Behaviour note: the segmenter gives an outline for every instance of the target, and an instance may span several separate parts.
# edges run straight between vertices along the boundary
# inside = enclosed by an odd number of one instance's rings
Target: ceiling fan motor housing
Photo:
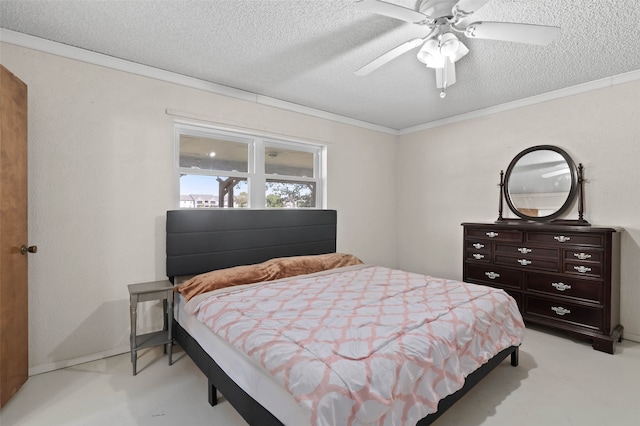
[[[419,7],[419,11],[424,14],[432,18],[448,17],[452,17],[452,11],[454,7],[458,2],[457,0],[423,0]]]

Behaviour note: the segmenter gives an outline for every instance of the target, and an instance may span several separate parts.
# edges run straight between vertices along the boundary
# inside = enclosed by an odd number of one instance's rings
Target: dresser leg
[[[593,337],[592,341],[592,345],[593,349],[611,354],[614,354],[615,350],[614,343],[622,341],[623,325],[617,325],[613,330],[610,336],[597,337]]]
[[[602,338],[594,337],[592,341],[592,345],[593,349],[610,354],[614,354],[614,349],[613,340],[609,338]]]

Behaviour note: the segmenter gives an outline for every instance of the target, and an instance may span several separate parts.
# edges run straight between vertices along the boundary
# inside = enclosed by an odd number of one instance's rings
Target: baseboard
[[[29,368],[29,376],[32,376],[81,364],[88,362],[94,361],[129,352],[131,347],[127,346],[113,349],[80,357],[57,362],[54,363],[41,365]]]
[[[629,333],[625,331],[623,331],[623,340],[628,340],[640,343],[640,335]]]

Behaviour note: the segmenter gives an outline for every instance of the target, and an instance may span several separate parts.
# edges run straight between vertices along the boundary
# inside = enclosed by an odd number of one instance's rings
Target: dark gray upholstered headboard
[[[337,214],[335,210],[279,209],[258,210],[252,209],[186,209],[167,211],[166,231],[167,275],[170,279],[177,276],[194,275],[217,269],[262,262],[272,258],[301,255],[310,255],[336,252],[336,226]]]

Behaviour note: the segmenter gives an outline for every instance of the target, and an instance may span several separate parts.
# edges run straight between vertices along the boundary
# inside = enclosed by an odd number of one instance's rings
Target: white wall
[[[165,278],[165,210],[175,208],[173,117],[165,113],[167,109],[188,112],[224,125],[328,143],[328,208],[338,209],[338,250],[355,254],[367,262],[396,267],[396,208],[388,198],[396,188],[396,137],[390,135],[122,72],[8,44],[0,44],[2,64],[29,85],[29,244],[38,245],[39,250],[29,261],[29,317],[30,365],[32,374],[94,357],[128,351],[129,321],[127,284]],[[155,323],[158,313],[155,306],[144,314],[143,325]]]
[[[621,321],[627,338],[640,342],[640,219],[640,82],[636,81],[589,92],[401,136],[398,148],[399,209],[398,214],[399,268],[442,277],[461,279],[463,254],[461,222],[494,222],[498,216],[499,172],[506,169],[512,158],[526,147],[542,144],[556,145],[566,150],[576,163],[583,163],[585,168],[586,220],[595,225],[618,226],[623,228],[621,254]],[[578,218],[574,207],[568,218]]]

